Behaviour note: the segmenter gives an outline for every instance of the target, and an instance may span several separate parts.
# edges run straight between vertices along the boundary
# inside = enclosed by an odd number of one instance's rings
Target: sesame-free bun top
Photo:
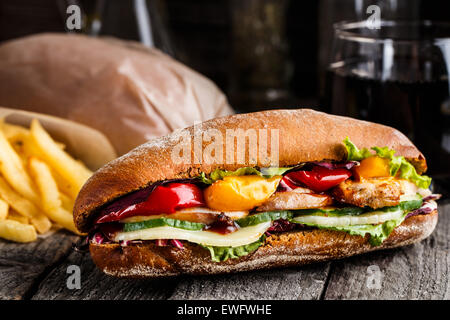
[[[252,166],[267,167],[272,145],[271,132],[277,132],[279,144],[278,153],[279,157],[278,166],[283,167],[311,161],[332,160],[341,161],[346,159],[346,152],[342,142],[347,136],[358,148],[385,147],[396,150],[396,155],[402,155],[413,164],[419,173],[426,171],[426,161],[421,153],[404,134],[393,128],[378,124],[345,117],[332,115],[308,109],[298,109],[294,110],[274,110],[245,114],[239,114],[213,119],[198,125],[179,130],[169,135],[151,140],[99,169],[85,184],[77,197],[74,208],[74,221],[80,231],[85,232],[89,230],[97,209],[119,197],[143,188],[155,182],[172,179],[183,179],[196,177],[202,172],[207,174],[216,169],[234,170],[241,167]],[[226,142],[227,130],[244,129],[237,132],[238,138],[244,136],[247,129],[254,129],[256,133],[267,131],[267,138],[257,140],[258,149],[267,149],[269,155],[265,157],[257,157],[256,161],[248,155],[249,143],[245,143],[245,160],[238,164],[226,160]],[[220,143],[223,147],[223,161],[217,163],[196,161],[194,156],[199,154],[199,148],[194,146],[195,141],[194,137],[200,137],[203,132],[222,135],[223,139]],[[183,156],[183,152],[178,152],[181,142],[190,137],[191,154],[189,161],[180,161],[180,158],[174,158],[174,154]],[[206,155],[211,149],[211,144],[217,142],[214,137],[208,141],[205,136],[199,145]],[[233,141],[234,153],[236,154],[236,145]]]

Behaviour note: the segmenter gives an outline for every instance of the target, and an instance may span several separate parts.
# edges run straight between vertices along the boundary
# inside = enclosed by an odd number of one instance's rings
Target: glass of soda
[[[340,115],[345,115],[388,125],[398,129],[411,139],[428,160],[429,174],[448,185],[450,178],[450,65],[450,23],[425,21],[382,21],[376,26],[364,22],[339,23],[334,26],[334,38],[330,61],[327,71],[324,104],[326,111]]]

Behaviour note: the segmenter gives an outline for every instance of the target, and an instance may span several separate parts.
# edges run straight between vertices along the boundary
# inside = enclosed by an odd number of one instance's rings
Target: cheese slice
[[[115,242],[133,240],[144,240],[167,239],[171,239],[186,240],[195,243],[208,246],[235,247],[252,243],[258,240],[267,230],[271,225],[271,221],[258,224],[258,225],[242,228],[232,233],[223,235],[215,232],[199,230],[199,231],[186,230],[170,227],[158,227],[127,232],[118,232],[115,237]]]
[[[321,226],[337,227],[353,225],[376,224],[383,223],[390,220],[400,219],[404,213],[402,209],[390,212],[374,211],[372,212],[354,216],[341,216],[337,217],[333,216],[324,216],[312,215],[298,216],[293,218],[293,221],[297,223],[320,225]]]
[[[419,195],[417,194],[404,194],[400,196],[400,202],[410,201],[414,200],[417,200],[423,198]]]

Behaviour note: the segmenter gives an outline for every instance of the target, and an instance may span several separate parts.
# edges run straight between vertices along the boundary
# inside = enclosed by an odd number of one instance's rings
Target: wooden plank
[[[104,275],[94,265],[88,253],[83,254],[76,252],[72,252],[67,259],[44,279],[33,299],[125,299],[138,300],[161,299],[266,299],[318,299],[323,288],[328,271],[328,264],[320,264],[302,269],[282,269],[229,275],[194,277],[182,277],[154,280],[118,279]],[[70,265],[76,265],[80,267],[81,275],[81,288],[77,290],[67,288],[66,284],[68,276],[67,269]]]
[[[329,263],[322,263],[303,267],[256,271],[244,273],[227,275],[192,277],[185,277],[181,278],[170,299],[227,299],[231,300],[244,299],[276,299],[280,300],[307,299],[319,299],[325,284],[329,269]]]
[[[27,296],[27,295],[45,271],[64,257],[71,248],[73,242],[77,241],[78,237],[70,234],[64,231],[60,231],[45,238],[40,238],[36,241],[32,243],[26,244],[13,243],[8,241],[0,240],[0,299],[21,299]]]
[[[103,299],[138,300],[165,299],[170,296],[177,280],[173,278],[169,279],[150,280],[128,279],[120,279],[111,277],[104,274],[96,268],[90,257],[89,253],[82,253],[73,251],[66,260],[53,270],[41,283],[36,293],[32,298],[34,300],[44,299],[57,300],[87,300],[92,299],[96,300]],[[68,289],[67,284],[68,277],[73,273],[68,273],[68,267],[72,265],[79,266],[81,278],[80,289]]]
[[[420,243],[405,247],[381,252],[375,252],[332,263],[330,280],[325,293],[325,299],[450,299],[450,255],[449,251],[450,237],[450,204],[439,205],[439,221],[436,229],[431,236]],[[368,271],[369,266],[377,266],[381,272],[381,288],[377,289],[373,280],[374,273]],[[372,284],[367,287],[367,281]]]

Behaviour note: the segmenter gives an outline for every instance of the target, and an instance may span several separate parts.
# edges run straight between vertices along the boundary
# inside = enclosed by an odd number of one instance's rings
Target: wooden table
[[[0,242],[0,299],[246,299],[450,299],[450,282],[449,278],[450,260],[449,248],[450,240],[450,203],[440,203],[438,226],[431,236],[420,243],[402,248],[370,253],[342,260],[293,268],[259,271],[231,275],[184,277],[161,280],[126,280],[109,277],[97,270],[87,253],[82,253],[72,250],[72,244],[80,239],[63,231],[31,244],[16,244],[4,241]],[[71,265],[80,266],[81,276],[81,289],[68,289],[66,283],[69,276],[66,269]],[[367,281],[371,274],[367,269],[371,266],[377,266],[382,273],[381,288],[368,288]]]

